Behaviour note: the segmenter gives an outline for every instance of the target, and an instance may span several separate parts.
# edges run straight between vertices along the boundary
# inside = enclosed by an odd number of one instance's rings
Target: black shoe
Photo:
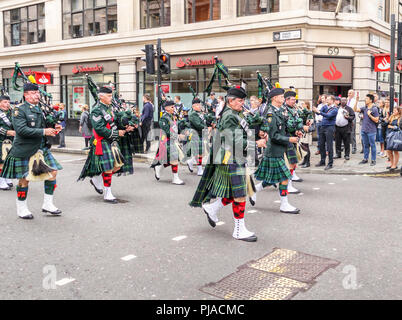
[[[316,167],[321,167],[325,166],[325,163],[321,162],[317,164]]]
[[[345,160],[349,161],[350,159],[350,157],[349,156],[345,156]]]
[[[13,188],[14,184],[13,186],[13,183],[8,183],[8,186],[11,188]]]
[[[205,215],[206,214],[208,222],[209,223],[211,227],[215,228],[216,227],[216,223],[210,218],[208,213],[206,213],[208,212],[204,210]]]
[[[362,161],[358,163],[361,164],[367,164],[368,162],[368,160],[364,160],[366,159],[362,160]]]
[[[376,165],[376,161],[374,160],[372,160],[370,166],[375,166]]]
[[[239,240],[247,242],[256,242],[257,240],[257,236],[253,235],[247,238],[239,239],[236,240]]]
[[[25,220],[30,220],[34,219],[34,216],[32,215],[27,215],[29,216],[21,217],[19,218]]]
[[[309,168],[310,167],[310,163],[309,162],[301,166],[301,168]]]
[[[300,209],[297,209],[297,208],[293,211],[285,211],[281,210],[280,212],[287,214],[300,214]]]
[[[341,155],[337,155],[333,158],[336,159],[340,159],[341,157]]]
[[[112,204],[117,204],[118,202],[118,200],[117,199],[109,200],[104,199],[104,202]]]
[[[42,210],[43,213],[48,213],[52,215],[59,215],[63,212],[60,210],[59,209],[53,212],[43,209]]]
[[[91,185],[92,185],[97,193],[101,195],[103,194],[103,190],[97,188],[93,182],[92,181],[91,179],[90,181]]]
[[[364,150],[363,150],[359,153],[362,154],[364,153]]]
[[[326,166],[325,169],[326,171],[332,169],[333,167],[333,165],[330,165],[330,164]]]

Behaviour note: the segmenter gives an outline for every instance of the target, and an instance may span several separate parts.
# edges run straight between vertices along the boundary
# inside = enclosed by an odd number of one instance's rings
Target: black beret
[[[5,95],[1,95],[0,97],[0,101],[6,100],[10,101],[10,97]]]
[[[30,91],[37,91],[39,90],[39,86],[37,84],[31,83],[25,83],[23,87],[23,91],[25,92]]]
[[[286,92],[285,93],[284,95],[285,99],[286,99],[290,97],[296,97],[297,93],[291,90]]]
[[[102,93],[109,94],[113,93],[113,91],[111,87],[103,86],[105,87],[101,87],[99,91],[99,93]]]
[[[271,99],[276,96],[280,95],[284,95],[285,92],[284,89],[280,88],[276,88],[272,89],[269,93],[268,98]]]
[[[237,98],[243,99],[247,97],[247,93],[246,92],[242,87],[238,86],[231,88],[227,91],[227,95],[229,96],[233,96]]]
[[[200,104],[201,102],[202,101],[198,98],[194,98],[192,101],[193,106],[195,104]]]
[[[175,105],[174,101],[169,100],[165,102],[164,101],[163,107],[165,108],[169,106],[174,106]]]

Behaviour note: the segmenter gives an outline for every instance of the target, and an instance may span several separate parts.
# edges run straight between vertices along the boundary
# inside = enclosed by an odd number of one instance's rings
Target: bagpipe
[[[39,106],[43,114],[47,128],[55,128],[56,125],[61,123],[64,119],[63,113],[58,111],[53,108],[52,103],[53,98],[51,94],[46,92],[39,87],[40,97],[39,102]],[[18,79],[21,78],[24,84],[28,83],[37,84],[35,78],[31,75],[27,77],[21,68],[18,62],[16,62],[12,79],[12,83],[14,90],[19,91],[24,87],[18,83]]]

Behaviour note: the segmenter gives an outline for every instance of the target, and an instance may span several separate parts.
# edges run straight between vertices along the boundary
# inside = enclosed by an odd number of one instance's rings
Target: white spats
[[[95,176],[91,178],[91,180],[94,185],[97,189],[102,190],[103,188],[103,179],[102,175],[97,175],[99,176]]]
[[[234,217],[234,221],[235,225],[234,228],[233,237],[238,240],[242,240],[252,242],[256,242],[257,238],[253,232],[248,231],[245,225],[245,219],[235,219]]]
[[[197,174],[198,176],[202,176],[204,171],[203,172],[203,167],[202,166],[198,166],[197,169]]]
[[[155,172],[155,177],[158,181],[160,178],[164,167],[163,165],[159,165],[154,168]]]
[[[217,216],[220,209],[221,209],[225,206],[222,203],[222,199],[218,198],[219,199],[214,202],[209,204],[203,204],[202,207],[207,215],[208,215],[210,219],[216,223],[219,221],[218,216]]]
[[[28,217],[29,216],[33,214],[29,211],[29,210],[27,206],[27,200],[22,201],[18,200],[16,200],[17,208],[17,215],[22,218]]]
[[[0,190],[9,190],[10,188],[8,184],[7,185],[7,180],[3,178],[0,178]]]
[[[172,184],[179,185],[184,185],[184,182],[179,178],[178,173],[173,173],[173,175]]]
[[[288,182],[288,193],[291,194],[296,194],[300,193],[300,191],[294,187],[293,186],[292,180],[289,179]]]
[[[43,212],[56,213],[60,210],[54,205],[53,200],[53,195],[44,194],[44,200],[42,208]]]
[[[281,205],[280,207],[280,211],[284,213],[294,214],[298,214],[300,211],[300,210],[296,208],[289,204],[287,195],[286,197],[281,197],[281,202],[280,200]]]
[[[104,200],[109,201],[113,201],[117,199],[113,196],[112,192],[111,187],[104,187]]]

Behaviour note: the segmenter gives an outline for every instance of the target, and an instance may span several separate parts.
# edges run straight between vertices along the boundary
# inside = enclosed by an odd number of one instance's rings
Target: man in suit
[[[148,140],[148,135],[151,129],[153,119],[154,107],[151,101],[151,98],[149,94],[145,94],[143,97],[143,102],[144,104],[142,112],[140,121],[140,125],[142,130],[142,135],[144,142],[146,139],[146,148],[145,152],[146,154],[149,150],[151,145],[151,142],[149,138]]]

